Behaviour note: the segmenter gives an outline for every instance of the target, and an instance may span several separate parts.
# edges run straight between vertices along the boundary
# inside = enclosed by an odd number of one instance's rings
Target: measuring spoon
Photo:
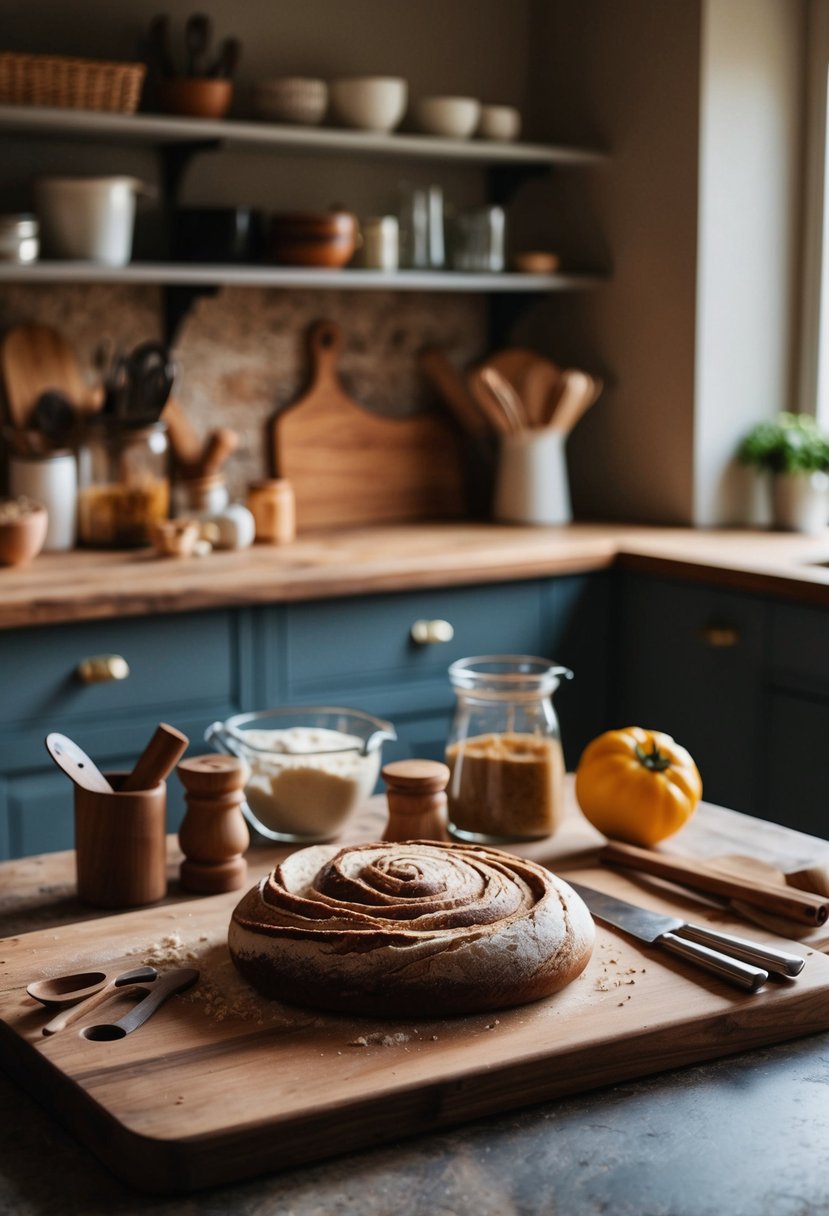
[[[127,985],[154,982],[159,974],[153,966],[144,966],[120,974],[111,979],[86,999],[62,1011],[42,1028],[42,1034],[48,1036],[58,1032],[82,1017],[108,999],[118,989]]]
[[[122,1038],[138,1028],[173,994],[189,989],[197,982],[200,974],[198,970],[185,968],[169,971],[160,976],[153,987],[132,1009],[116,1022],[99,1024],[86,1028],[82,1033],[84,1038],[96,1041],[111,1041]]]
[[[68,775],[75,785],[90,792],[107,793],[114,792],[110,782],[78,745],[64,735],[53,732],[46,736],[45,743],[46,748],[56,765]]]
[[[99,991],[107,981],[107,973],[100,971],[93,971],[60,976],[31,982],[27,987],[27,993],[34,999],[47,1006],[73,1005]]]

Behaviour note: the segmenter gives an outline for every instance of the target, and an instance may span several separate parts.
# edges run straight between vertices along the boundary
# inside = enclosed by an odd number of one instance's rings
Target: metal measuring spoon
[[[114,1023],[103,1023],[89,1027],[82,1031],[83,1038],[95,1041],[111,1041],[122,1038],[138,1028],[173,994],[189,989],[198,981],[200,973],[195,969],[184,968],[166,972],[158,978],[152,989],[148,989],[145,996],[127,1013]]]

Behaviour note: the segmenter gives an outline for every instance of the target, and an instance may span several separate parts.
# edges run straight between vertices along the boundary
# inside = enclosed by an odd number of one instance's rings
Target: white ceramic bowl
[[[479,122],[481,107],[480,102],[474,98],[446,96],[434,96],[419,99],[414,105],[414,118],[419,129],[425,133],[454,138],[467,138],[473,134]]]
[[[270,121],[314,125],[321,123],[328,107],[328,87],[324,80],[305,77],[285,77],[259,81],[254,88],[254,106],[259,116]]]
[[[406,110],[408,98],[408,85],[404,79],[395,77],[353,77],[330,81],[329,90],[332,107],[337,118],[349,127],[379,132],[389,132],[399,125]]]
[[[477,132],[480,137],[493,140],[508,141],[516,139],[521,131],[522,121],[520,112],[514,107],[505,105],[483,105],[481,109]]]

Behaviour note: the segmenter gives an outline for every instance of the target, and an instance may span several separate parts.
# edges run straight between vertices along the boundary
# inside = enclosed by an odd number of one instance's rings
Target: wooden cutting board
[[[187,1191],[295,1165],[526,1105],[829,1028],[829,958],[788,942],[808,958],[801,977],[746,995],[672,958],[598,927],[596,948],[586,971],[564,991],[539,1003],[508,1011],[450,1019],[383,1021],[323,1015],[264,1001],[237,978],[226,952],[226,929],[238,892],[25,934],[0,943],[0,1063],[124,1179],[143,1190]],[[144,960],[199,967],[203,976],[193,992],[173,998],[139,1031],[117,1042],[90,1042],[80,1035],[84,1023],[48,1039],[39,1033],[49,1014],[25,994],[31,978],[100,967],[134,967]],[[656,909],[671,911],[769,942],[779,940],[729,920],[725,913],[665,894],[667,888],[587,865],[559,871]]]
[[[291,480],[296,498],[298,531],[319,527],[463,517],[466,513],[463,470],[457,430],[445,414],[434,412],[403,418],[373,414],[347,395],[338,377],[337,364],[342,345],[342,331],[334,322],[320,321],[310,329],[309,342],[312,375],[309,391],[273,419],[273,462],[276,475]]]

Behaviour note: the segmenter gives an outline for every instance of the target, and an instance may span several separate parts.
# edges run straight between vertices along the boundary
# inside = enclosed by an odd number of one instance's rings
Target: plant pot
[[[771,494],[774,525],[780,529],[810,533],[819,533],[829,526],[829,475],[822,472],[804,472],[800,473],[775,474],[772,479]]]

